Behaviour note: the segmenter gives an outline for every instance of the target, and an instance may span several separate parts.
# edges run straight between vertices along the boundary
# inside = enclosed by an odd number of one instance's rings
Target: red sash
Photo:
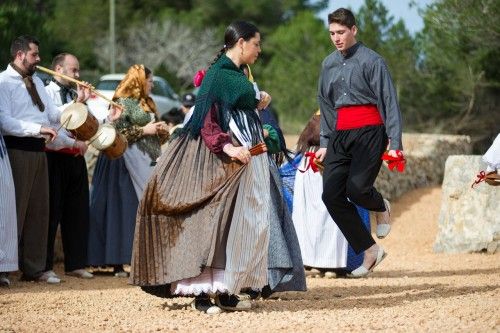
[[[351,106],[345,106],[337,109],[337,119],[336,130],[346,130],[355,129],[367,126],[376,125],[382,125],[383,121],[379,112],[375,105],[353,105]]]

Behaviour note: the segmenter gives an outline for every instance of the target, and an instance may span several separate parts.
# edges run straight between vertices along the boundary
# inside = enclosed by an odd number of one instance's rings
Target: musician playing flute
[[[62,128],[59,132],[59,137],[46,147],[49,175],[49,186],[50,206],[46,265],[44,274],[54,277],[59,278],[53,270],[55,236],[59,223],[61,226],[61,233],[63,245],[65,274],[82,278],[93,278],[92,274],[86,271],[89,221],[89,189],[86,162],[84,156],[88,148],[86,143]],[[87,83],[79,85],[61,76],[56,75],[45,88],[48,94],[61,112],[76,102],[85,103],[91,94]],[[74,79],[80,79],[80,68],[78,59],[74,55],[67,53],[61,53],[52,60],[52,68],[55,72]]]

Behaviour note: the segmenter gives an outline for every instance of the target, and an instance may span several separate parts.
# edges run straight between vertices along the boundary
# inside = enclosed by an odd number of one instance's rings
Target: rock
[[[472,188],[471,187],[477,173],[485,168],[485,164],[481,160],[481,156],[467,155],[449,156],[446,162],[445,174],[442,186],[442,201],[437,236],[434,246],[436,252],[458,253],[479,251],[486,250],[490,253],[496,251],[497,241],[500,235],[500,214],[497,207],[500,202],[500,188],[481,183]]]
[[[470,137],[458,135],[426,134],[415,134],[403,133],[403,145],[405,156],[407,161],[404,173],[392,172],[385,165],[383,165],[375,183],[375,186],[382,195],[389,200],[397,198],[409,191],[420,187],[441,184],[443,179],[445,163],[448,156],[450,155],[471,154],[472,148]]]

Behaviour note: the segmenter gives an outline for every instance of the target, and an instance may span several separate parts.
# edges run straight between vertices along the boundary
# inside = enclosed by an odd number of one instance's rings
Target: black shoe
[[[113,265],[113,273],[115,277],[120,277],[125,278],[129,276],[128,272],[125,271],[123,265]]]
[[[4,272],[0,272],[0,286],[3,287],[9,287],[11,283],[8,277],[8,273]]]
[[[209,314],[217,314],[222,312],[221,308],[220,308],[216,306],[211,302],[210,297],[206,294],[202,294],[200,295],[195,297],[194,301],[191,303],[191,307],[196,310]]]
[[[265,285],[267,286],[264,286],[260,293],[260,296],[264,299],[266,299],[270,297],[273,293],[269,285]]]
[[[230,295],[225,293],[224,294],[220,294],[216,296],[215,301],[216,305],[222,309],[229,311],[246,311],[251,309],[251,302],[247,300],[243,300],[237,299],[239,298],[234,295]]]

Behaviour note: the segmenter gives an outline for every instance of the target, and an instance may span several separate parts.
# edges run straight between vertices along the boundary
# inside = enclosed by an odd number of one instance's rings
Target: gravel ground
[[[157,298],[144,293],[138,288],[127,285],[127,280],[99,274],[92,280],[83,280],[66,276],[60,285],[48,285],[30,282],[19,282],[15,275],[12,287],[0,289],[0,332],[145,331],[188,332],[269,332],[274,331],[322,332],[326,331],[357,332],[375,331],[456,332],[500,332],[500,253],[490,255],[485,253],[450,255],[433,253],[432,246],[436,235],[441,193],[440,187],[415,190],[393,203],[394,226],[389,238],[380,242],[389,255],[370,277],[358,280],[340,279],[308,278],[308,291],[303,293],[292,292],[275,295],[271,299],[254,301],[251,312],[228,313],[212,316],[199,313],[189,307],[190,298],[168,300]],[[62,274],[62,267],[58,266],[55,271]]]

